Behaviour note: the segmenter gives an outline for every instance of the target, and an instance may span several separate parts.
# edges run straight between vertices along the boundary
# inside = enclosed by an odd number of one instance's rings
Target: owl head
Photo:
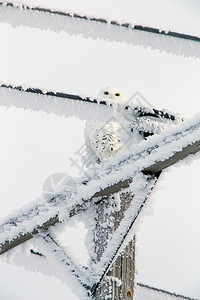
[[[112,99],[125,101],[125,96],[123,92],[119,89],[115,87],[110,86],[102,89],[101,89],[98,95],[99,97],[104,98],[108,98]]]

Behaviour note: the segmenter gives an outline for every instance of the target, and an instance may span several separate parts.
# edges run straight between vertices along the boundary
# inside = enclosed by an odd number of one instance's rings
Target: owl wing
[[[141,135],[145,138],[152,135],[157,134],[159,134],[165,129],[171,125],[180,123],[183,121],[183,117],[179,115],[175,115],[170,113],[165,110],[160,110],[152,109],[152,111],[148,111],[146,108],[138,107],[134,109],[137,111],[136,116],[132,124],[132,128],[131,130],[132,132],[136,130],[138,130]]]

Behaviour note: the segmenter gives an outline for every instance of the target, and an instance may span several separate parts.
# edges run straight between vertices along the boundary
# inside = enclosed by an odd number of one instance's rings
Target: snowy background
[[[188,118],[199,112],[200,78],[200,44],[168,37],[164,38],[150,34],[139,33],[135,35],[122,29],[105,30],[107,25],[89,25],[90,38],[84,21],[70,21],[66,24],[58,17],[45,17],[43,13],[37,15],[38,20],[37,24],[31,22],[31,14],[21,19],[10,10],[0,8],[0,81],[75,94],[84,94],[95,97],[102,87],[110,85],[117,86],[125,92],[127,99],[138,91],[156,108],[167,108],[174,112],[179,112]],[[136,262],[137,281],[196,298],[200,298],[200,233],[199,175],[200,161],[196,160],[189,166],[174,167],[164,173],[152,200],[152,213],[145,218],[137,233],[137,250]],[[43,112],[37,112],[20,108],[14,108],[2,101],[0,96],[0,134],[1,142],[0,153],[1,161],[0,176],[1,218],[41,195],[43,184],[46,178],[52,174],[63,172],[75,176],[79,174],[79,169],[71,165],[69,158],[84,144],[83,133],[84,117],[61,117]],[[168,29],[200,36],[200,1],[123,1],[123,5],[120,1],[58,1],[26,0],[27,3],[126,21],[133,23]],[[60,299],[78,299],[68,287],[57,279],[28,271],[4,262],[0,262],[0,295],[2,299],[28,299],[36,299],[40,293],[40,298],[53,299],[59,293]],[[80,236],[84,237],[84,228],[80,223],[76,229],[73,224],[66,231],[65,242],[70,240],[71,248],[75,256],[83,263],[88,256],[79,251]],[[26,282],[26,291],[18,291],[22,281]],[[51,21],[50,30],[46,24]],[[106,30],[106,39],[102,31]],[[74,29],[77,23],[79,30]],[[81,108],[77,105],[77,111]]]

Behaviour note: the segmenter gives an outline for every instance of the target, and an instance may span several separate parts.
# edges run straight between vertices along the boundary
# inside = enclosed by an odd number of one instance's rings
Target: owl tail
[[[123,142],[122,144],[119,140],[119,142],[109,146],[105,151],[104,149],[101,156],[102,160],[104,158],[106,158],[106,159],[110,157],[116,153],[123,147]]]
[[[115,153],[120,150],[123,146],[123,142],[122,144],[119,140],[119,142],[112,146],[110,146],[110,149],[109,149],[112,154],[112,152]]]

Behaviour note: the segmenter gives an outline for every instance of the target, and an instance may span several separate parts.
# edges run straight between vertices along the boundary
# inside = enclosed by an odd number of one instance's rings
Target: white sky
[[[65,32],[43,31],[37,28],[14,27],[9,23],[0,22],[1,45],[0,50],[0,81],[63,91],[70,93],[96,96],[100,88],[109,85],[113,85],[123,89],[127,97],[138,91],[157,108],[166,107],[187,117],[199,112],[200,72],[199,47],[196,56],[178,56],[173,53],[155,50],[130,43],[122,43],[108,40],[87,38]],[[138,233],[137,240],[137,262],[138,280],[168,290],[195,297],[200,297],[200,261],[199,257],[200,249],[199,232],[200,228],[199,213],[200,209],[198,184],[200,163],[197,159],[192,165],[173,168],[163,176],[161,187],[154,195],[152,216],[147,216]],[[48,176],[57,172],[65,172],[75,175],[79,171],[70,166],[69,158],[83,145],[83,121],[78,118],[67,118],[17,109],[0,107],[0,134],[1,142],[0,155],[2,159],[0,173],[2,207],[1,208],[1,218],[23,204],[32,200],[41,194],[43,183]],[[180,31],[200,36],[199,1],[124,1],[122,7],[119,1],[83,1],[59,1],[48,1],[48,6],[129,21],[142,24]],[[45,1],[36,1],[31,0],[28,2],[47,6]],[[191,51],[198,47],[196,43],[190,43]],[[182,42],[177,40],[176,44],[181,50]],[[156,37],[157,44],[162,43],[160,37]],[[169,39],[168,43],[175,43],[175,39]]]

